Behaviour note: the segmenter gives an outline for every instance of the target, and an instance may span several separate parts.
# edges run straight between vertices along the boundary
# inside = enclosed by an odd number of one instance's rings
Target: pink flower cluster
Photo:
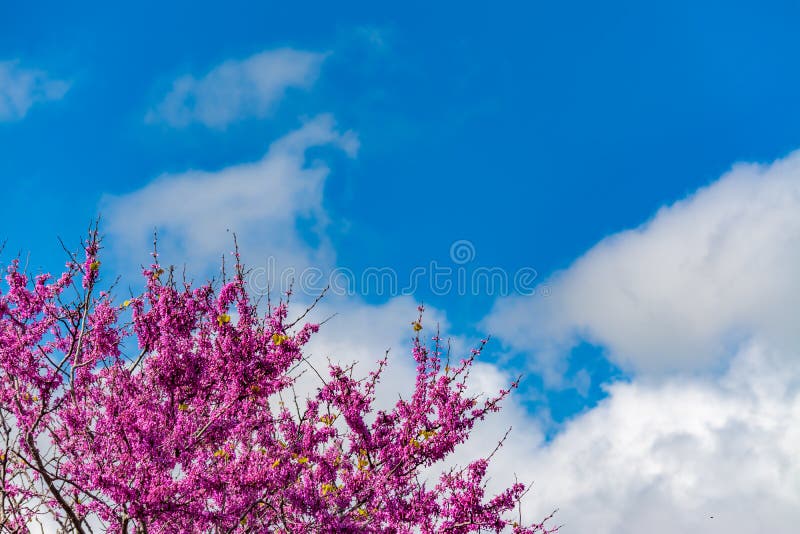
[[[413,393],[386,412],[373,409],[375,389],[387,360],[365,378],[353,378],[351,369],[331,365],[314,396],[302,400],[293,393],[293,370],[304,362],[303,347],[318,327],[312,324],[295,327],[283,302],[261,316],[246,292],[240,267],[234,279],[219,286],[178,283],[157,262],[143,273],[146,281],[142,294],[121,302],[97,288],[101,268],[95,233],[85,247],[85,261],[71,261],[58,280],[46,275],[30,277],[15,260],[8,267],[0,299],[0,531],[17,532],[44,515],[60,523],[65,532],[86,532],[99,523],[105,531],[122,533],[221,532],[493,532],[538,533],[555,532],[543,523],[524,524],[516,510],[526,489],[517,482],[497,496],[485,496],[486,459],[480,459],[461,469],[450,469],[431,483],[422,479],[421,471],[442,461],[468,438],[475,423],[497,410],[508,389],[487,400],[466,394],[466,379],[475,354],[453,365],[446,362],[437,336],[428,344],[419,338],[422,318],[415,322],[413,354],[418,370]]]

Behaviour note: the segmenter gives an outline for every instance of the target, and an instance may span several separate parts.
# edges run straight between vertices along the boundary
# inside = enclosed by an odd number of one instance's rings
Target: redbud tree
[[[249,296],[237,252],[236,273],[228,279],[197,286],[176,281],[172,271],[159,265],[158,255],[146,270],[142,292],[122,301],[100,286],[100,242],[95,230],[59,276],[29,275],[16,259],[7,266],[0,300],[0,532],[23,532],[48,522],[67,533],[280,532],[488,532],[545,533],[554,531],[544,523],[523,523],[520,502],[527,489],[518,481],[497,495],[487,496],[485,475],[491,455],[427,479],[422,472],[442,464],[469,436],[476,423],[495,410],[517,383],[489,398],[467,395],[469,369],[483,345],[458,362],[449,363],[438,335],[425,339],[421,314],[412,329],[416,379],[412,393],[385,412],[374,407],[376,387],[387,362],[384,357],[366,377],[353,378],[353,368],[330,364],[326,370],[313,369],[320,381],[316,392],[304,399],[294,392],[296,368],[311,364],[303,357],[304,346],[319,326],[289,319],[286,301],[261,307]]]

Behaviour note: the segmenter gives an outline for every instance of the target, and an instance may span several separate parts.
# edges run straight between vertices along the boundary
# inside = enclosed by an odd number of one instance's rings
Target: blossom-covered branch
[[[366,378],[353,378],[351,369],[331,364],[326,372],[319,370],[320,388],[305,400],[293,393],[293,369],[304,360],[303,347],[319,326],[289,321],[286,301],[261,314],[248,295],[238,257],[234,279],[198,287],[178,282],[157,261],[144,271],[144,291],[118,303],[110,291],[99,291],[100,245],[96,230],[89,235],[81,261],[73,258],[59,277],[28,275],[15,260],[8,266],[0,306],[0,532],[24,531],[43,517],[58,523],[64,532],[85,533],[98,524],[104,531],[121,533],[214,532],[490,532],[543,533],[555,531],[544,524],[524,524],[514,513],[527,489],[518,482],[494,497],[485,495],[485,474],[490,459],[481,458],[462,468],[448,470],[431,483],[421,478],[421,471],[444,461],[470,434],[476,423],[495,410],[516,384],[483,401],[466,393],[469,368],[483,346],[458,363],[445,362],[440,338],[422,339],[422,310],[414,324],[413,357],[417,363],[414,391],[386,412],[374,409],[375,392],[386,358]],[[134,358],[123,356],[135,343]]]

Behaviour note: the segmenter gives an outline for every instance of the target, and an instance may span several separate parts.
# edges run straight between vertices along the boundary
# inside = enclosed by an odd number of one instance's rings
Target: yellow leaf
[[[335,421],[336,417],[332,415],[324,415],[319,418],[320,422],[321,422],[328,426],[332,426],[333,422]]]
[[[411,323],[414,331],[417,332],[421,331],[423,327],[419,321],[415,321]]]
[[[217,317],[217,322],[220,327],[224,324],[229,323],[231,319],[229,314],[225,314],[223,313]]]
[[[436,430],[427,431],[429,430],[421,430],[418,434],[418,436],[428,439],[436,434]]]
[[[101,264],[101,262],[97,260],[93,260],[89,265],[90,271],[94,271],[93,272],[98,270]]]
[[[282,334],[276,333],[272,335],[272,340],[275,345],[280,345],[287,341],[289,339],[288,336]]]
[[[178,406],[178,410],[181,411],[187,411],[189,406],[185,403],[179,403]]]

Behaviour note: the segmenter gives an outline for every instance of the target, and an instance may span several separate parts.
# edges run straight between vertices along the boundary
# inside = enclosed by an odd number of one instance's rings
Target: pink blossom
[[[288,320],[288,307],[282,302],[263,317],[249,298],[241,275],[219,287],[178,284],[158,262],[144,271],[144,292],[118,303],[111,293],[97,291],[101,269],[98,238],[92,233],[82,263],[71,262],[57,281],[46,275],[30,278],[14,260],[8,267],[0,297],[0,478],[3,504],[0,531],[23,529],[37,513],[47,513],[71,532],[87,532],[87,520],[100,521],[108,532],[481,532],[554,533],[544,523],[521,525],[516,510],[526,489],[517,482],[495,497],[484,495],[488,459],[479,459],[459,470],[451,469],[430,484],[418,479],[420,470],[444,461],[468,437],[477,422],[496,410],[516,384],[481,402],[465,394],[468,371],[483,344],[457,365],[443,366],[439,336],[428,345],[421,338],[423,310],[411,331],[417,374],[413,392],[388,411],[374,410],[375,389],[387,360],[364,378],[353,378],[347,370],[333,365],[315,397],[305,400],[292,398],[290,369],[303,359],[303,347],[319,327],[310,323],[297,327]]]

